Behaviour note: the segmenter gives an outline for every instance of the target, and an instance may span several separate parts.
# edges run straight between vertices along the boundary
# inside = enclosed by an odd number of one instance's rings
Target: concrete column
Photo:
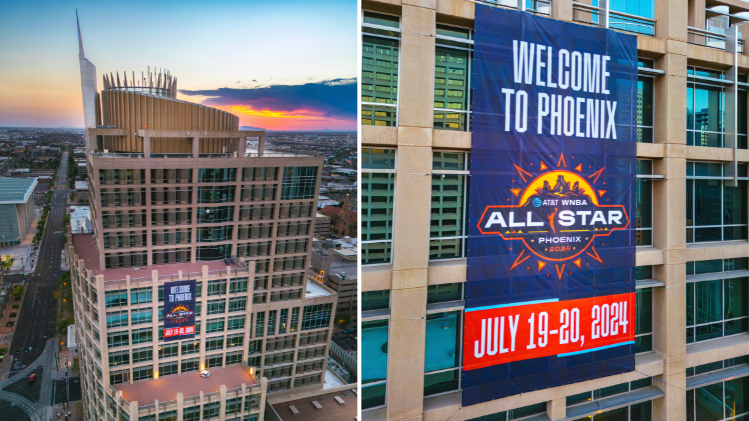
[[[687,65],[686,48],[678,54],[674,53],[666,54],[655,61],[655,67],[666,72],[664,76],[656,77],[654,83],[654,94],[657,105],[654,111],[654,143],[662,143],[686,145],[686,96],[687,88],[686,69]],[[680,44],[674,43],[673,45],[686,47],[686,44]]]
[[[199,156],[199,148],[200,142],[198,137],[193,137],[192,140],[192,154],[193,158],[198,158]]]
[[[655,31],[655,37],[659,39],[665,39],[681,41],[687,42],[687,32],[688,12],[683,2],[673,1],[655,1],[655,18],[656,22]],[[704,10],[704,0],[703,0],[703,12]]]
[[[183,421],[184,398],[183,394],[179,392],[176,399],[177,401],[177,421]]]
[[[134,402],[130,402],[129,412],[129,416],[131,420],[137,420],[138,418],[138,402],[136,401],[132,401]],[[106,408],[106,404],[105,402],[105,406]]]
[[[258,155],[261,156],[263,155],[265,143],[265,133],[264,133],[259,136],[258,147]]]
[[[225,419],[226,405],[227,393],[227,389],[225,385],[221,385],[220,388],[220,401],[219,418],[221,419]]]
[[[268,381],[266,377],[262,377],[260,381],[261,389],[261,394],[259,404],[259,415],[258,420],[264,420],[265,406],[267,395]]]
[[[149,137],[143,137],[143,144],[144,158],[149,159],[150,159],[151,149],[151,138]]]
[[[573,18],[573,9],[572,0],[554,0],[551,4],[551,10],[552,18],[560,20],[567,21],[571,22]]]
[[[547,402],[547,415],[551,421],[562,420],[566,418],[566,397],[563,396]]]

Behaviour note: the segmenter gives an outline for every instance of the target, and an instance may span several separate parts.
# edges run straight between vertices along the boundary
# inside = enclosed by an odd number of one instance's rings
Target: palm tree
[[[352,222],[348,224],[349,236],[354,237],[356,236],[356,231],[355,233],[356,227],[356,223]]]

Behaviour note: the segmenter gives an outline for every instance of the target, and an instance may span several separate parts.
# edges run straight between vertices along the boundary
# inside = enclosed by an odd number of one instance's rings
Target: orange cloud
[[[224,110],[224,111],[261,117],[288,118],[300,118],[317,120],[321,120],[325,118],[318,116],[312,115],[298,114],[298,111],[291,112],[264,110],[256,110],[244,105],[238,105],[236,106],[230,106],[216,107]],[[298,110],[300,111],[310,113],[306,110]]]

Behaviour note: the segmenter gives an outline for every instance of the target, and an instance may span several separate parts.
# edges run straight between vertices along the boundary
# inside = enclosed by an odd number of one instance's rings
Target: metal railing
[[[130,153],[98,152],[91,152],[92,156],[99,158],[143,158],[145,154],[141,153]]]
[[[357,358],[356,353],[351,354],[347,352],[340,347],[335,342],[331,341],[331,346],[330,350],[333,354],[339,358],[344,365],[347,365],[352,368],[357,368]]]
[[[601,22],[601,19],[607,19],[600,14],[605,11],[600,7],[573,1],[573,21],[593,25],[600,26],[620,31],[639,35],[654,36],[656,20],[651,18],[644,17],[613,10],[608,10],[608,22]]]
[[[688,43],[696,45],[704,46],[721,50],[726,50],[726,35],[713,32],[704,29],[688,26]],[[739,45],[738,52],[743,55],[743,48],[744,40],[740,39],[738,43]]]
[[[191,153],[151,153],[150,156],[152,158],[192,158],[193,154]]]

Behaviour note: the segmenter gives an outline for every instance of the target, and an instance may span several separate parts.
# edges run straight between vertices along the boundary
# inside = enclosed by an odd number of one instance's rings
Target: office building
[[[5,246],[19,244],[25,239],[31,227],[33,220],[36,216],[33,197],[33,193],[37,183],[37,178],[10,178],[0,177],[0,245]]]
[[[306,280],[323,158],[264,151],[265,131],[238,131],[239,118],[226,112],[176,99],[176,78],[167,72],[146,72],[142,78],[109,74],[103,78],[103,91],[96,92],[95,67],[86,59],[80,42],[84,112],[87,124],[86,163],[90,196],[91,234],[70,234],[68,240],[75,309],[77,350],[80,360],[85,419],[176,420],[232,420],[255,421],[264,419],[266,397],[322,392],[337,294],[321,284]],[[165,343],[163,323],[164,282],[196,279],[196,338]],[[258,141],[258,150],[245,150],[248,136]],[[207,379],[199,373],[205,369],[211,373]]]
[[[749,243],[747,239],[747,78],[749,49],[734,55],[727,24],[741,24],[749,7],[745,2],[690,0],[686,2],[643,0],[586,4],[564,0],[526,2],[441,0],[419,2],[363,0],[361,22],[363,57],[361,80],[362,138],[362,253],[362,420],[486,421],[509,420],[725,420],[746,413],[743,390],[749,379],[749,330],[747,302]],[[472,137],[470,83],[473,61],[474,13],[479,4],[524,10],[547,18],[627,32],[636,36],[639,67],[637,118],[637,207],[632,223],[637,227],[636,371],[553,388],[547,388],[462,407],[462,341],[466,272],[466,210]],[[737,121],[736,149],[727,139],[729,121]],[[733,96],[739,99],[736,109],[725,104]],[[737,187],[732,186],[734,161],[737,165]]]

